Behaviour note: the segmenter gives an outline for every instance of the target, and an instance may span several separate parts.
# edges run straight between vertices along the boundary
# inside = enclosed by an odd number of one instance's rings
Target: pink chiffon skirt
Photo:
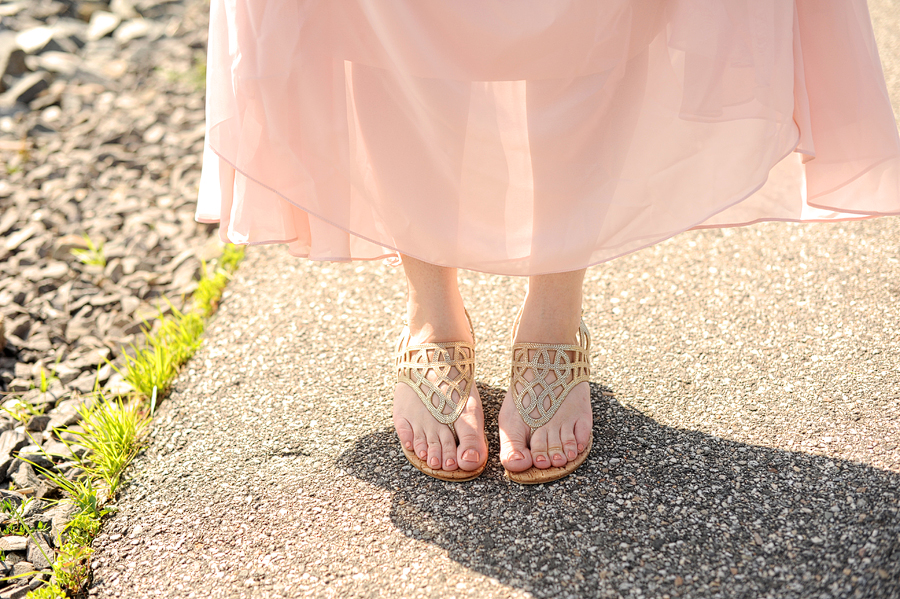
[[[608,260],[693,228],[735,226],[764,220],[831,221],[900,213],[900,145],[865,0],[212,0],[208,57],[207,138],[197,213],[200,222],[220,222],[222,239],[237,244],[287,243],[292,254],[318,260],[377,259],[403,253],[428,262],[494,273],[522,275],[569,271]]]

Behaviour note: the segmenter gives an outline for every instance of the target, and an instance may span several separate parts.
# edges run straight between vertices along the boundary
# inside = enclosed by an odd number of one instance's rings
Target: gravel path
[[[734,230],[693,232],[587,272],[585,319],[595,338],[593,389],[596,445],[579,473],[555,484],[525,488],[506,482],[497,461],[496,417],[507,376],[508,331],[525,286],[521,279],[462,272],[462,287],[480,341],[478,374],[494,456],[484,476],[472,483],[455,486],[426,478],[406,464],[390,426],[391,346],[403,320],[404,289],[401,271],[376,263],[318,264],[291,259],[282,248],[252,248],[204,342],[161,410],[150,445],[136,463],[133,480],[97,542],[92,597],[809,597],[900,597],[900,287],[897,283],[900,218],[885,219],[826,225],[763,224]],[[895,3],[872,2],[894,98],[900,98],[900,20]]]
[[[59,487],[42,474],[42,467],[73,480],[83,472],[76,458],[88,450],[77,442],[79,411],[94,402],[93,389],[100,385],[108,395],[131,389],[106,359],[123,367],[125,348],[142,341],[144,322],[183,304],[195,288],[204,262],[212,273],[223,250],[213,227],[193,222],[204,131],[203,72],[208,6],[204,0],[0,0],[0,500],[0,599],[18,599],[47,579],[72,509],[51,503],[63,495]],[[30,529],[44,527],[30,539],[18,535],[18,515]],[[70,426],[68,434],[55,429]]]

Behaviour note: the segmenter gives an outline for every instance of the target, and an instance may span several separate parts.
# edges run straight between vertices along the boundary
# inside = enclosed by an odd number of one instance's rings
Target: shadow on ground
[[[732,442],[697,432],[666,427],[616,402],[609,390],[592,384],[595,444],[591,456],[577,474],[552,484],[524,487],[505,480],[497,459],[496,415],[504,390],[479,385],[491,434],[491,464],[483,476],[473,483],[453,484],[432,480],[407,465],[391,429],[364,436],[338,460],[341,468],[367,482],[394,491],[391,513],[393,524],[407,536],[435,544],[464,566],[540,597],[678,597],[900,597],[900,519],[897,512],[900,476],[856,463]]]

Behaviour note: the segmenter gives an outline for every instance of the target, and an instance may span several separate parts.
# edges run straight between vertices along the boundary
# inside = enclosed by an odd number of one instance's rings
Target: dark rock
[[[44,431],[46,427],[50,420],[50,416],[44,415],[36,415],[31,417],[28,421],[25,426],[25,431],[39,432]]]
[[[27,69],[25,62],[25,52],[20,48],[16,42],[16,36],[14,33],[5,31],[0,34],[0,80],[6,76],[17,77],[23,74]],[[0,84],[0,90],[4,90],[2,82]]]
[[[5,106],[11,106],[17,103],[27,104],[33,100],[42,92],[49,88],[52,77],[49,73],[42,71],[25,75],[17,81],[5,92],[0,97],[0,107]]]

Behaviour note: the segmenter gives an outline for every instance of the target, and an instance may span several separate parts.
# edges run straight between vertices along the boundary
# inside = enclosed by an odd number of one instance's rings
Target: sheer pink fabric
[[[900,146],[865,0],[331,0],[212,0],[208,65],[207,140],[197,217],[204,222],[221,221],[221,238],[234,243],[286,242],[292,254],[320,260],[376,259],[402,252],[432,263],[497,273],[522,275],[566,271],[605,261],[695,227],[730,226],[765,220],[839,220],[900,213]]]

